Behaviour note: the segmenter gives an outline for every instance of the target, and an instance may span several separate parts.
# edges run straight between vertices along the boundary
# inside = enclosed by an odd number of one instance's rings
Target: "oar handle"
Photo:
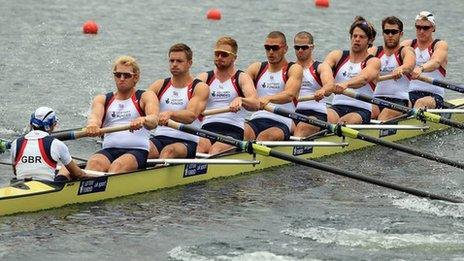
[[[419,75],[417,79],[424,82],[443,88],[462,93],[464,93],[464,86],[447,82],[446,82],[442,80],[431,78],[423,75]]]
[[[207,110],[206,110],[201,114],[204,116],[208,116],[222,113],[231,112],[230,107],[221,107],[223,108],[218,108]]]
[[[433,84],[434,79],[423,75],[419,75],[417,79],[418,80],[431,84]]]
[[[395,77],[393,75],[389,74],[388,75],[384,75],[379,77],[377,81],[378,82],[390,80],[395,79]]]
[[[60,140],[73,140],[88,136],[88,135],[85,128],[80,129],[82,130],[76,131],[72,131],[60,133],[50,135]],[[116,126],[101,128],[100,130],[102,134],[128,130],[131,128],[130,124],[123,124],[125,125],[120,125]]]
[[[308,95],[306,96],[302,96],[298,98],[298,102],[302,102],[307,101],[315,100],[315,96],[313,95]]]

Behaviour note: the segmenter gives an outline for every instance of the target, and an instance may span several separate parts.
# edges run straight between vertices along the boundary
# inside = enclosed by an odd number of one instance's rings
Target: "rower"
[[[381,24],[383,33],[384,45],[376,47],[369,48],[368,52],[373,55],[379,58],[381,63],[380,75],[392,75],[394,79],[378,82],[374,92],[374,97],[408,107],[409,105],[409,73],[411,73],[415,65],[415,54],[413,49],[408,46],[400,46],[400,40],[403,35],[403,24],[401,20],[394,16],[390,16],[383,19]],[[402,112],[397,111],[387,108],[381,106],[373,105],[372,118],[383,121],[400,116]]]
[[[158,122],[158,101],[153,92],[147,91],[137,90],[136,85],[140,78],[140,69],[137,62],[133,57],[127,56],[122,56],[117,58],[113,65],[113,75],[117,90],[109,93],[96,96],[93,101],[86,129],[88,136],[102,136],[101,128],[126,124],[130,124],[130,130],[104,134],[102,149],[91,156],[87,164],[86,169],[104,172],[110,172],[115,173],[126,172],[145,168],[149,149],[149,134],[148,130],[155,128]]]
[[[301,31],[294,36],[294,45],[295,55],[297,59],[296,63],[303,67],[303,78],[299,95],[300,98],[307,96],[314,95],[315,100],[303,101],[298,102],[295,112],[324,121],[327,121],[327,109],[325,96],[330,95],[330,91],[334,84],[333,80],[331,68],[320,62],[315,60],[313,60],[312,53],[314,49],[314,42],[312,34],[305,31]],[[306,137],[317,132],[321,128],[302,122],[295,121],[296,127],[294,132],[294,136],[301,137]]]
[[[31,131],[23,137],[14,140],[11,145],[11,156],[14,176],[18,179],[34,179],[48,181],[68,181],[68,177],[61,175],[56,175],[57,167],[57,163],[61,162],[68,171],[73,179],[81,179],[87,177],[83,170],[78,167],[74,160],[72,159],[67,146],[61,141],[48,135],[56,128],[57,119],[55,112],[50,107],[40,107],[31,115],[30,122],[30,127]]]
[[[209,93],[209,89],[208,85],[200,80],[193,77],[189,71],[192,65],[193,51],[185,44],[179,43],[171,46],[168,53],[171,77],[164,79],[159,79],[149,86],[149,90],[154,92],[160,101],[160,106],[159,125],[166,125],[170,119],[175,121],[187,124],[194,124],[199,125],[198,118],[205,108],[208,100]],[[164,126],[158,126],[150,139],[150,151],[149,158],[194,158],[196,154],[196,150],[199,138],[195,135],[189,134]]]
[[[358,16],[352,24],[349,31],[351,42],[351,46],[350,50],[335,50],[329,53],[324,62],[333,69],[336,84],[333,90],[335,94],[332,105],[328,110],[328,120],[332,123],[365,124],[370,122],[372,105],[341,94],[348,88],[354,89],[360,93],[372,96],[375,84],[372,82],[378,78],[380,69],[380,60],[367,52],[368,48],[372,45],[376,35],[376,32],[372,25],[367,22],[364,18]]]
[[[260,109],[262,109],[269,103],[277,105],[289,110],[294,111],[296,107],[296,102],[300,89],[303,71],[301,66],[297,64],[287,62],[285,55],[288,49],[285,35],[279,31],[273,31],[267,35],[264,46],[266,53],[267,61],[263,62],[257,62],[250,65],[246,71],[250,75],[254,82],[256,87],[260,103]],[[251,115],[251,120],[245,124],[245,139],[268,140],[288,140],[291,134],[292,120],[263,110],[259,110]]]
[[[415,108],[442,108],[444,104],[444,89],[422,81],[416,80],[420,75],[426,76],[440,80],[444,80],[446,73],[446,68],[448,60],[448,44],[443,40],[433,38],[433,34],[436,30],[435,18],[433,14],[427,11],[422,11],[415,17],[416,39],[403,41],[401,45],[406,46],[410,46],[414,49],[416,56],[416,66],[411,74],[412,79],[410,86],[409,99]]]
[[[249,75],[240,70],[236,69],[235,64],[237,57],[238,46],[236,41],[230,37],[221,37],[216,41],[214,52],[214,58],[215,70],[201,73],[198,78],[209,85],[210,92],[208,102],[206,109],[209,110],[224,107],[229,107],[230,112],[222,113],[205,117],[202,122],[202,129],[232,137],[243,141],[244,135],[245,114],[241,107],[249,111],[256,111],[259,107],[256,90],[252,80]],[[199,145],[197,151],[203,153],[215,154],[233,147],[234,146],[204,138],[200,138]]]

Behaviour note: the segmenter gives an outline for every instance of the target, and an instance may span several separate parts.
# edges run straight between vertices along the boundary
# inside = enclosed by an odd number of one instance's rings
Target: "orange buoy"
[[[221,11],[218,9],[209,9],[206,15],[207,17],[207,19],[214,20],[220,20],[221,18]]]
[[[315,0],[315,3],[316,7],[323,8],[328,8],[329,6],[329,0]]]
[[[98,30],[98,26],[96,22],[91,20],[87,20],[83,25],[83,33],[86,34],[97,34]]]

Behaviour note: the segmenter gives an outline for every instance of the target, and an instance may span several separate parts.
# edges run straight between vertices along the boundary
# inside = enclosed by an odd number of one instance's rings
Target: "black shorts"
[[[95,153],[97,153],[101,154],[108,158],[109,161],[112,162],[121,156],[125,154],[129,154],[133,155],[136,159],[138,164],[138,169],[144,169],[146,166],[148,156],[148,152],[147,150],[139,149],[134,149],[112,148],[105,148]]]
[[[196,142],[192,141],[165,136],[159,135],[161,136],[152,136],[150,139],[153,143],[157,149],[160,154],[162,150],[162,149],[167,146],[174,143],[181,143],[186,146],[187,150],[187,154],[186,158],[195,158],[196,154],[197,144]]]
[[[435,99],[436,104],[436,108],[443,108],[444,106],[444,102],[443,97],[440,96],[440,95],[429,92],[423,91],[410,91],[409,94],[409,98],[412,104],[413,107],[415,103],[418,99],[425,97],[430,96]]]
[[[332,109],[341,117],[347,114],[352,113],[357,113],[362,119],[362,124],[366,124],[370,123],[371,116],[371,112],[368,110],[362,108],[346,105],[332,105],[331,108]]]
[[[323,113],[308,109],[298,109],[294,112],[305,115],[306,116],[312,116],[322,121],[327,122],[327,114]],[[301,121],[293,120],[296,125]]]
[[[244,131],[242,128],[229,124],[217,122],[210,122],[212,123],[203,124],[202,129],[216,133],[234,138],[234,139],[243,140],[244,136]],[[215,141],[210,139],[212,145],[216,142]]]
[[[376,98],[393,103],[407,107],[409,106],[409,100],[405,99],[400,99],[388,97],[374,97]],[[380,112],[387,107],[379,105],[378,104],[379,110]]]
[[[257,118],[252,120],[247,122],[247,123],[253,130],[256,136],[263,131],[272,127],[276,127],[282,130],[284,134],[284,140],[289,140],[290,136],[290,130],[287,126],[286,124],[270,119],[266,118],[265,118]]]

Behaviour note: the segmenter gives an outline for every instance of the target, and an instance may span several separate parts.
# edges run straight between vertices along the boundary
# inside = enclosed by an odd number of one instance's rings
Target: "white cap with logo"
[[[55,113],[52,108],[46,107],[40,107],[31,115],[30,124],[36,128],[41,129],[45,129],[43,130],[49,131],[53,125],[57,122],[57,118]]]
[[[427,11],[422,11],[416,16],[415,20],[418,21],[416,20],[421,20],[425,19],[431,22],[434,27],[435,25],[435,19],[433,14]]]

